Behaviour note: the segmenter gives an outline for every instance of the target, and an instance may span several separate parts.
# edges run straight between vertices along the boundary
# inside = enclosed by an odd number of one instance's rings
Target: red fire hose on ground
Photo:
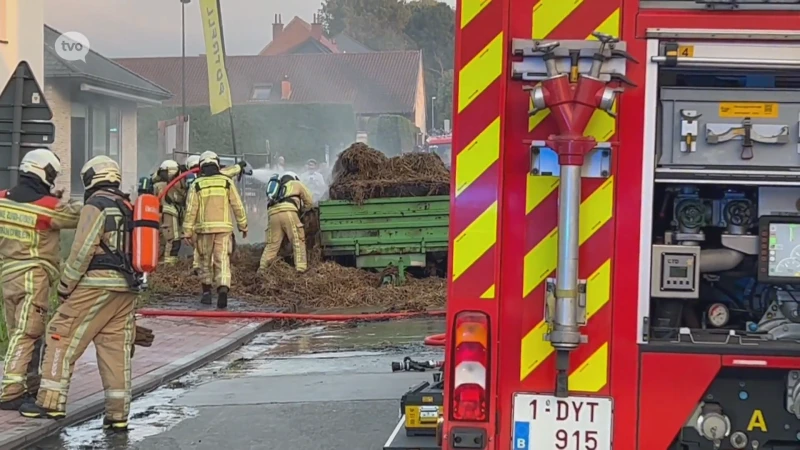
[[[273,319],[330,322],[363,321],[374,321],[423,317],[441,317],[446,315],[445,311],[408,312],[388,313],[356,314],[310,314],[263,312],[239,312],[195,310],[176,310],[142,309],[136,314],[146,317],[184,317],[230,319]],[[445,334],[430,335],[424,339],[424,344],[430,346],[445,346]]]
[[[331,322],[354,321],[360,320],[373,321],[421,317],[437,317],[445,315],[445,311],[411,312],[359,314],[310,314],[263,312],[241,312],[194,310],[176,310],[143,309],[136,312],[143,317],[186,317],[232,319],[274,319]]]

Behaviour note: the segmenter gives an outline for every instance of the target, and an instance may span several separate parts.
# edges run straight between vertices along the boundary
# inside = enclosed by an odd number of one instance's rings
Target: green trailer
[[[448,246],[449,208],[449,196],[432,196],[371,199],[359,205],[349,201],[331,200],[320,202],[319,211],[321,242],[324,258],[341,261],[352,260],[357,268],[382,270],[394,266],[397,271],[387,271],[385,282],[402,283],[405,279],[405,270],[414,267],[425,268],[434,265],[446,266]]]

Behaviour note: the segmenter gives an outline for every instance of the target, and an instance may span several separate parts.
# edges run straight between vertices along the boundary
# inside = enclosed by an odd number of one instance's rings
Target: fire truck
[[[457,5],[450,252],[443,404],[438,445],[446,449],[617,450],[800,449],[800,100],[800,1],[740,0],[585,0],[577,2],[554,0],[460,0]]]
[[[452,152],[452,134],[443,134],[445,135],[433,136],[428,138],[426,143],[427,151],[439,155],[444,160],[446,165],[449,167],[451,166]]]

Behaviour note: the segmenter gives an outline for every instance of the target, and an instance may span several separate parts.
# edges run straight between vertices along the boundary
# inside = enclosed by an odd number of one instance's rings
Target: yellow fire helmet
[[[21,173],[33,175],[38,178],[44,183],[52,188],[55,186],[55,180],[61,171],[61,166],[59,158],[51,151],[45,148],[41,148],[30,151],[22,158],[19,169]]]
[[[177,162],[173,160],[166,160],[160,165],[159,170],[162,171],[166,171],[169,179],[173,178],[177,175],[179,170],[179,166]]]
[[[201,167],[212,164],[218,167],[220,166],[219,157],[215,152],[210,151],[206,151],[201,154],[199,163]]]
[[[193,169],[199,166],[200,162],[200,156],[198,155],[191,155],[187,157],[186,162],[186,167],[189,169]]]
[[[102,183],[114,184],[121,185],[121,173],[120,168],[117,162],[107,156],[97,156],[86,162],[80,173],[85,189],[90,189]]]

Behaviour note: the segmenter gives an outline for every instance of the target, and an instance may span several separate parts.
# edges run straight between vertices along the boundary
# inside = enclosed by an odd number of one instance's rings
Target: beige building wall
[[[427,96],[425,91],[424,72],[422,62],[420,62],[416,93],[414,115],[415,113],[414,123],[424,135],[427,131]]]
[[[65,193],[68,197],[70,190],[71,158],[71,115],[72,106],[69,91],[63,81],[45,82],[44,87],[44,92],[45,98],[51,108],[53,115],[52,121],[55,126],[55,140],[50,149],[59,157],[62,167],[62,172],[57,181],[57,188],[65,190]]]
[[[0,86],[4,86],[20,61],[27,61],[31,67],[37,80],[42,84],[44,75],[43,63],[44,33],[44,0],[0,0]]]
[[[67,82],[57,80],[50,82],[46,82],[44,87],[45,97],[53,113],[53,122],[56,128],[56,139],[51,148],[61,160],[62,168],[62,173],[57,182],[57,187],[65,190],[65,194],[69,195],[71,190],[71,175],[73,171],[80,171],[81,167],[71,167],[71,135],[72,101]],[[120,102],[115,104],[121,109],[122,117],[120,130],[121,140],[121,147],[120,164],[123,178],[121,187],[124,192],[135,193],[138,178],[137,163],[137,105],[132,102]]]
[[[123,181],[122,182],[122,190],[133,194],[135,193],[138,179],[138,174],[137,161],[138,157],[137,142],[137,104],[128,102],[121,109],[122,113],[121,130],[121,159],[120,157]]]

